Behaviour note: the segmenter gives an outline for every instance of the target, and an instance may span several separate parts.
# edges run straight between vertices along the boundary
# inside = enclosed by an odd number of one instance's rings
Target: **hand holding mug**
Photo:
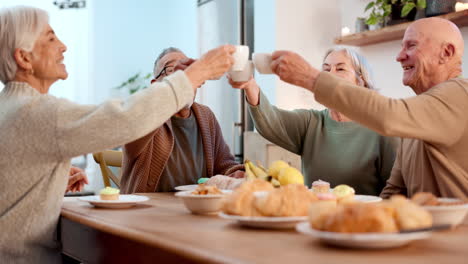
[[[197,87],[201,85],[204,81],[212,79],[219,79],[224,73],[228,71],[234,62],[232,55],[235,51],[234,46],[230,45],[225,45],[211,50],[206,53],[198,60],[197,60],[187,67],[185,71],[187,75],[192,82],[193,87]]]
[[[319,71],[310,66],[310,64],[303,58],[299,55],[293,52],[287,51],[277,51],[272,54],[272,62],[271,67],[274,73],[278,75],[280,79],[288,83],[308,89],[313,91],[313,87],[315,83],[316,78],[318,77]]]

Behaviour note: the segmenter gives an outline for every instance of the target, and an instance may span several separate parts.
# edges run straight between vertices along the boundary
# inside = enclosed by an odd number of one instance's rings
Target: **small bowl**
[[[468,211],[468,205],[466,202],[465,204],[455,205],[449,205],[427,206],[422,207],[432,214],[433,221],[433,225],[439,225],[448,224],[454,226],[459,225],[465,218]],[[449,198],[438,198],[438,202],[461,202],[461,199]]]
[[[214,214],[219,212],[222,208],[224,199],[226,195],[233,191],[227,190],[222,190],[223,194],[216,194],[202,195],[192,194],[192,191],[182,191],[175,193],[175,196],[181,198],[186,208],[194,214]]]

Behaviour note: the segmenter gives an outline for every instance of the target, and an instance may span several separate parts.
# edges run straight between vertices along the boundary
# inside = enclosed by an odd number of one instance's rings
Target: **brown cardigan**
[[[160,177],[170,156],[173,149],[174,143],[171,120],[169,119],[160,127],[143,137],[124,146],[121,183],[121,193],[154,192],[158,185]],[[194,103],[192,108],[199,126],[202,139],[208,177],[219,174],[228,175],[238,170],[243,170],[244,166],[236,162],[223,138],[221,130],[216,118],[212,111],[206,106],[200,104]]]

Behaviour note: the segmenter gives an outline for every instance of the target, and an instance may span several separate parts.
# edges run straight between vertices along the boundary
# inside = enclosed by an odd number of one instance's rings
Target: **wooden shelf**
[[[384,27],[380,29],[371,31],[366,31],[349,35],[343,37],[339,37],[334,40],[335,44],[355,46],[363,46],[385,42],[390,41],[402,39],[404,35],[405,29],[412,23],[410,22]],[[459,27],[468,26],[468,10],[461,10],[463,11],[455,12],[439,16],[438,17],[444,18],[449,20],[455,23]]]

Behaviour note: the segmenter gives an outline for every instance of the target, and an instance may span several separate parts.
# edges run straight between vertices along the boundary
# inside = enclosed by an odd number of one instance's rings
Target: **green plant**
[[[138,91],[138,90],[145,89],[149,84],[148,80],[149,80],[153,74],[149,73],[145,75],[141,75],[141,73],[137,73],[129,78],[125,81],[120,84],[119,86],[115,87],[115,89],[128,89],[129,93],[132,94]]]
[[[370,2],[369,2],[367,6],[365,8],[365,13],[369,10],[371,10],[370,14],[366,21],[366,24],[370,25],[383,24],[388,16],[391,14],[391,3],[397,0],[375,0]]]
[[[426,7],[426,0],[401,0],[402,7],[401,16],[401,17],[405,17],[410,13],[413,8],[421,9],[425,9]]]

